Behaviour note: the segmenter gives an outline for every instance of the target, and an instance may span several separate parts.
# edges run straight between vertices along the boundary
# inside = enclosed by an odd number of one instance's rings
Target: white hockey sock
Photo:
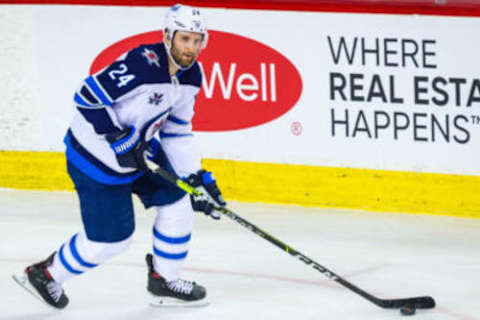
[[[189,196],[187,195],[171,205],[156,207],[157,213],[153,230],[153,262],[155,271],[168,281],[179,279],[188,252],[195,213],[192,209]]]
[[[109,243],[92,241],[87,238],[83,231],[76,234],[68,241],[63,244],[55,255],[52,265],[47,269],[55,281],[61,283],[75,275],[79,275],[105,261],[111,257],[116,255],[126,250],[132,241],[132,236],[122,241]]]

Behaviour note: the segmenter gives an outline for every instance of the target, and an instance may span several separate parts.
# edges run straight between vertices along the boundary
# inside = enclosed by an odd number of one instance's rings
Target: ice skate
[[[12,275],[13,279],[21,286],[31,294],[41,301],[49,306],[59,309],[66,307],[69,301],[60,284],[54,281],[47,269],[53,261],[55,253],[53,253],[50,257],[45,260],[27,267],[22,275]]]
[[[193,282],[180,279],[168,282],[157,273],[154,271],[152,257],[151,253],[146,255],[146,260],[148,267],[148,282],[147,289],[153,297],[152,301],[149,305],[156,307],[204,307],[210,303],[206,300],[206,289],[203,287]]]

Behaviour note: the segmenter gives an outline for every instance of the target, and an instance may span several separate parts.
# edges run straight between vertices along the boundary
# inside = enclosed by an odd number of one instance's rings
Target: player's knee
[[[156,211],[161,214],[165,214],[172,215],[172,218],[177,217],[182,217],[189,216],[193,216],[194,212],[192,208],[190,200],[190,196],[187,194],[170,204],[156,207]]]
[[[130,246],[134,237],[130,236],[128,238],[121,241],[110,243],[108,243],[104,244],[104,246],[101,251],[102,255],[107,259],[114,256],[119,254],[127,250]]]
[[[85,248],[86,254],[90,260],[95,262],[100,263],[127,250],[130,246],[132,242],[133,238],[131,235],[125,239],[120,241],[110,242],[101,242],[93,241],[85,237]]]
[[[189,195],[186,195],[172,204],[165,206],[160,206],[156,207],[157,214],[155,222],[155,226],[160,229],[166,232],[170,232],[173,234],[181,234],[186,232],[190,232],[193,225],[194,216],[194,212],[192,208],[190,200]]]

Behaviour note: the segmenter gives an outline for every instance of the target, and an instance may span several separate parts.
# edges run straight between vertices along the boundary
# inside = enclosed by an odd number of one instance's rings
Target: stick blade
[[[418,309],[429,309],[434,308],[436,304],[434,299],[429,296],[421,296],[423,297],[418,297],[399,299],[389,299],[381,300],[379,305],[383,308],[393,309],[397,309],[401,308],[406,305],[411,305]]]

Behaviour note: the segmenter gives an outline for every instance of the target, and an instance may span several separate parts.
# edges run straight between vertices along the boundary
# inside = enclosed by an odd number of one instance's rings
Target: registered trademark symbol
[[[293,135],[298,136],[302,134],[303,128],[301,123],[297,121],[295,121],[291,124],[290,128]]]
[[[477,125],[479,125],[480,123],[480,116],[476,115],[471,115],[471,120],[472,124]]]

